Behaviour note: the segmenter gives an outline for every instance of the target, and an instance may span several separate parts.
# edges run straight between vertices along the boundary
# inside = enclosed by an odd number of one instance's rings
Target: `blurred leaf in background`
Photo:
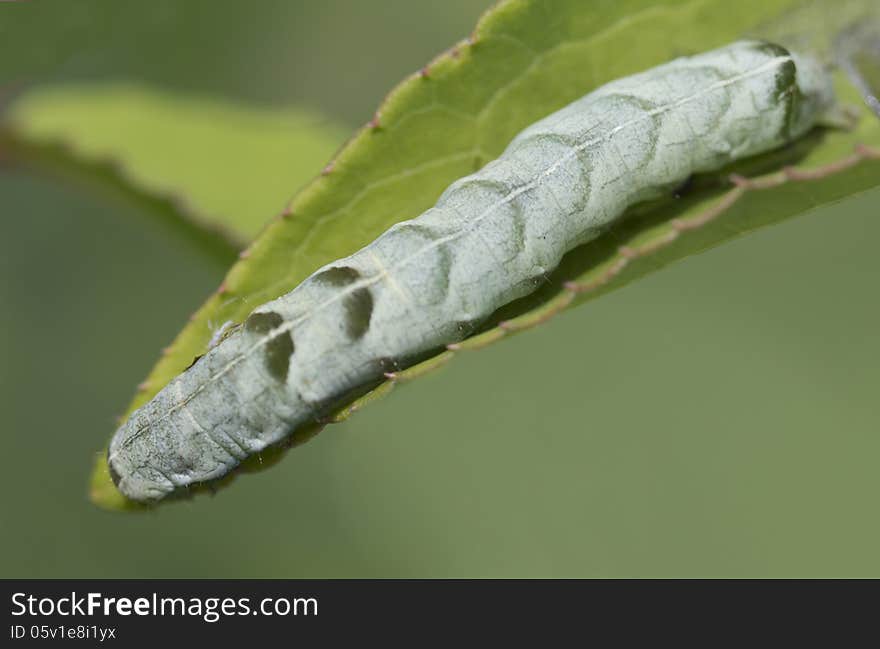
[[[871,514],[880,480],[872,462],[880,448],[876,396],[880,310],[876,300],[877,189],[839,208],[825,209],[694,259],[499,346],[471,355],[292,452],[275,470],[248,478],[221,497],[127,518],[96,511],[73,485],[85,484],[87,457],[104,442],[114,412],[195,303],[219,283],[222,266],[160,230],[139,205],[87,195],[78,188],[6,167],[0,174],[2,265],[0,276],[1,409],[6,423],[0,451],[13,460],[2,474],[3,576],[642,576],[879,575],[880,525]],[[390,84],[469,31],[481,6],[392,1],[376,20],[374,3],[332,2],[333,15],[313,3],[150,3],[165,27],[162,40],[142,37],[155,23],[140,3],[84,1],[75,4],[47,2],[23,19],[0,8],[6,48],[23,45],[20,70],[49,79],[121,77],[231,97],[300,99],[289,88],[325,84],[307,103],[340,120],[349,109],[362,122]],[[351,82],[345,64],[354,61],[363,90],[329,108],[322,103]],[[287,30],[313,34],[319,51],[291,62],[299,45],[280,36]],[[87,53],[83,58],[63,35],[72,24]],[[250,61],[246,66],[207,64],[232,59],[227,49]],[[108,40],[103,15],[113,15],[113,39]],[[49,53],[34,56],[35,41]],[[65,10],[83,18],[65,22]]]
[[[383,0],[377,3],[352,0],[256,0],[246,3],[229,0],[155,0],[41,0],[34,2],[4,4],[0,18],[0,83],[22,86],[75,81],[137,81],[197,96],[218,95],[256,103],[295,105],[315,109],[331,119],[354,126],[366,122],[387,90],[436,54],[467,34],[490,3],[459,0],[434,3],[423,0]]]
[[[184,218],[190,218],[202,227],[218,227],[242,249],[276,213],[280,213],[296,189],[313,177],[347,135],[345,130],[317,115],[291,108],[258,108],[177,94],[165,94],[135,85],[89,85],[75,84],[30,91],[14,103],[7,116],[8,127],[16,137],[32,146],[58,145],[69,155],[68,163],[111,162],[129,185],[158,196],[170,196]]]

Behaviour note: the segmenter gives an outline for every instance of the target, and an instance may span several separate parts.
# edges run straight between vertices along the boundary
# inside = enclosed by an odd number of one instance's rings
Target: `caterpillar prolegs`
[[[432,208],[413,219],[396,224],[363,249],[319,269],[289,293],[255,309],[240,326],[230,328],[210,350],[123,423],[111,441],[107,459],[113,480],[123,494],[136,501],[155,501],[195,483],[218,479],[246,459],[318,418],[345,397],[375,385],[389,369],[408,366],[445,345],[456,342],[503,305],[534,290],[536,280],[557,266],[564,253],[598,236],[635,204],[664,195],[695,173],[715,171],[737,160],[772,150],[808,132],[835,103],[829,75],[817,61],[766,42],[743,41],[700,55],[681,59],[605,85],[520,132],[499,158],[451,185]]]

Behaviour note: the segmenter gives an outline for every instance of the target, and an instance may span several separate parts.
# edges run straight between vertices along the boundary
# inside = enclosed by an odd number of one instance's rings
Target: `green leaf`
[[[290,290],[317,268],[368,243],[395,222],[415,216],[431,205],[450,182],[467,174],[499,154],[518,130],[608,81],[650,67],[679,55],[703,51],[729,42],[798,4],[790,0],[744,0],[732,12],[728,2],[705,0],[689,2],[625,0],[586,3],[579,0],[548,2],[512,0],[498,4],[484,16],[471,36],[392,90],[370,123],[355,136],[314,182],[307,186],[247,250],[247,257],[234,265],[222,285],[168,348],[132,403],[129,412],[144,403],[204,350],[211,335],[209,322],[241,321],[254,307]],[[790,149],[753,161],[736,171],[758,179],[732,185],[727,174],[703,178],[687,196],[636,209],[625,224],[600,239],[572,252],[540,291],[501,310],[482,333],[421,364],[404,371],[339,413],[339,420],[396,385],[444,363],[462,351],[478,347],[538,323],[574,303],[590,299],[671,262],[755,228],[778,221],[880,184],[880,161],[871,159],[880,143],[880,123],[864,116],[855,129],[817,131]],[[92,499],[102,507],[124,509],[134,507],[114,489],[101,458],[92,479]],[[840,83],[846,100],[859,101],[852,88]],[[803,172],[780,171],[783,165],[796,162]],[[278,458],[280,449],[263,454],[262,462]],[[297,431],[297,441],[317,431]]]
[[[74,85],[33,89],[20,98],[9,108],[6,129],[33,154],[45,153],[49,146],[68,158],[69,165],[89,166],[108,161],[132,190],[170,199],[177,211],[200,227],[220,229],[240,250],[257,234],[271,216],[282,211],[296,188],[308,181],[345,138],[344,130],[315,114],[295,108],[262,108],[236,105],[205,98],[190,98],[130,84]]]

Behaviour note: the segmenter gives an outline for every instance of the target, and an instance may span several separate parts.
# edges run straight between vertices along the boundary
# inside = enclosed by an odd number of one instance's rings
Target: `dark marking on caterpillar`
[[[342,304],[344,321],[342,326],[351,340],[357,340],[363,337],[369,328],[373,307],[373,298],[369,288],[356,288],[345,296]],[[347,287],[361,279],[361,273],[352,267],[344,266],[335,266],[316,274],[313,278],[315,282],[336,288]]]
[[[365,288],[358,288],[348,295],[343,301],[343,305],[345,313],[345,328],[348,335],[352,340],[357,340],[364,336],[369,327],[373,311],[373,298],[369,289]]]
[[[789,60],[781,65],[776,75],[776,83],[775,88],[777,100],[785,106],[785,112],[780,131],[780,137],[789,138],[795,126],[801,97],[797,82],[797,66],[788,49],[780,45],[769,42],[761,42],[755,45],[757,51],[776,57],[788,57]]]
[[[283,384],[287,380],[290,359],[295,350],[292,334],[288,330],[274,334],[265,345],[264,356],[265,366],[270,375]],[[268,334],[282,325],[284,321],[280,314],[273,312],[255,312],[248,317],[244,324],[245,331],[257,335],[264,335]]]
[[[345,266],[336,266],[320,272],[313,276],[313,281],[335,287],[344,287],[355,282],[361,278],[361,274],[356,269]]]

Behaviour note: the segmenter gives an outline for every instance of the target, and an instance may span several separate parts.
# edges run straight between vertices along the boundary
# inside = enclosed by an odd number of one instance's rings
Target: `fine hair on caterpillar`
[[[522,131],[499,158],[451,185],[432,208],[413,219],[396,224],[365,248],[318,270],[289,293],[254,309],[239,327],[226,327],[207,353],[122,424],[111,442],[107,457],[114,483],[128,498],[149,503],[194,484],[220,478],[246,459],[326,414],[333,405],[432,352],[458,342],[502,306],[535,290],[566,252],[594,238],[616,222],[632,206],[673,192],[691,175],[719,170],[732,162],[774,150],[805,135],[835,106],[829,73],[817,61],[768,42],[743,41],[609,83]]]

